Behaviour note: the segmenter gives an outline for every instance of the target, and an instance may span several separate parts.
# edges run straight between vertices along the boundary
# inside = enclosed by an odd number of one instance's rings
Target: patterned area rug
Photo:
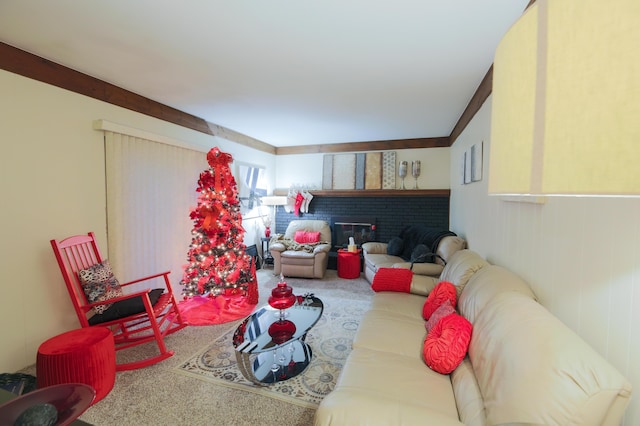
[[[347,356],[350,352],[353,338],[363,315],[370,307],[370,296],[360,294],[355,298],[333,297],[316,292],[315,295],[324,302],[324,310],[322,316],[313,328],[308,332],[306,341],[311,347],[313,356],[309,365],[303,372],[293,378],[263,387],[254,385],[242,375],[237,366],[232,340],[233,333],[239,322],[235,323],[227,332],[177,367],[175,371],[201,379],[279,399],[302,406],[315,408],[326,395],[332,391]],[[289,361],[286,351],[277,355],[283,364]],[[297,285],[289,280],[295,291]]]

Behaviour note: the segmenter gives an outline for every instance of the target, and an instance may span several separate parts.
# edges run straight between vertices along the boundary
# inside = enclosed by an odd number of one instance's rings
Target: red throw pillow
[[[443,318],[448,315],[456,312],[451,303],[448,299],[434,311],[429,320],[425,322],[425,328],[428,334],[432,328]]]
[[[294,237],[294,241],[301,244],[310,243],[316,243],[320,241],[320,232],[296,231]]]
[[[455,310],[457,298],[457,294],[455,286],[451,283],[446,281],[440,281],[429,294],[423,306],[423,319],[428,320],[433,313],[445,300],[449,300]]]
[[[409,293],[413,274],[412,270],[400,268],[379,268],[375,275],[372,284],[372,290],[376,292],[385,291],[400,292]]]
[[[432,370],[442,374],[450,374],[461,363],[467,353],[472,333],[472,324],[466,319],[458,314],[454,313],[442,318],[427,335],[423,348],[423,354],[425,362]]]

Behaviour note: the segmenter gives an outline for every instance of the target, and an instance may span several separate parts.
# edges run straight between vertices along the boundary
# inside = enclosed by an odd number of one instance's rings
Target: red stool
[[[109,329],[104,327],[94,327],[73,330],[51,338],[41,344],[38,350],[36,367],[37,387],[41,388],[57,384],[72,383],[82,383],[92,386],[96,392],[94,404],[106,396],[114,386],[116,366],[115,347],[113,335]]]
[[[350,252],[345,249],[338,249],[337,266],[337,273],[340,278],[352,279],[360,277],[361,267],[361,248],[356,252]]]

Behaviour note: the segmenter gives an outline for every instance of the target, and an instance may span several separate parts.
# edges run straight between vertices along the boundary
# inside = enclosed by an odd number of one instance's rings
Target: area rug
[[[315,408],[326,395],[332,391],[345,360],[351,349],[351,345],[362,316],[370,307],[370,297],[362,296],[358,299],[335,297],[316,294],[323,301],[324,311],[318,323],[308,332],[306,341],[311,347],[313,355],[309,366],[300,374],[293,378],[263,387],[257,386],[244,378],[237,366],[235,352],[232,343],[232,335],[239,322],[220,337],[178,366],[174,371],[200,379],[278,399],[301,406]]]

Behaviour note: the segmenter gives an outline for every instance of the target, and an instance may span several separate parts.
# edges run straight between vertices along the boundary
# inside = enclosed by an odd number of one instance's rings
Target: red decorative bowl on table
[[[275,309],[282,310],[287,309],[294,305],[297,299],[295,295],[293,294],[292,289],[286,282],[282,281],[277,284],[277,286],[272,290],[272,294],[268,300],[269,305]]]
[[[268,300],[269,305],[275,309],[279,310],[279,321],[283,321],[286,316],[285,310],[289,308],[295,304],[298,298],[293,294],[292,289],[283,279],[283,277],[281,274],[281,281],[277,283],[276,287],[272,291],[271,295]]]

